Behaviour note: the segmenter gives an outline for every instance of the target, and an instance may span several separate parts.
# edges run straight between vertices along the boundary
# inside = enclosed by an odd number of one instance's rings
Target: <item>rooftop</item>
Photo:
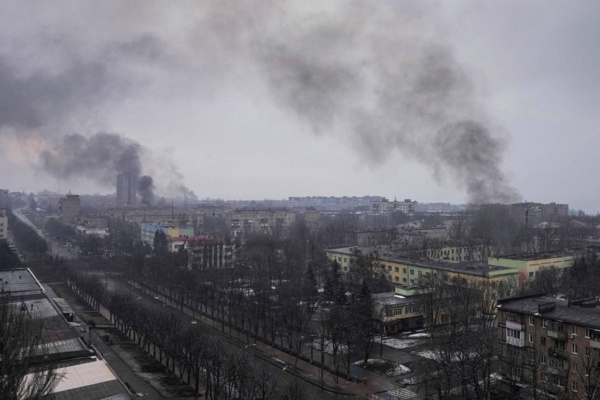
[[[569,304],[568,301],[543,295],[536,295],[532,296],[525,296],[503,300],[499,301],[498,310],[527,315],[536,315],[541,316],[545,319],[567,323],[598,329],[600,329],[600,307],[597,305],[586,306]],[[554,307],[543,307],[554,304]],[[540,305],[543,305],[540,312]]]
[[[464,262],[448,263],[437,261],[433,261],[425,257],[417,258],[409,258],[405,256],[404,252],[399,252],[391,250],[377,250],[377,259],[383,262],[395,262],[411,266],[427,268],[442,271],[453,272],[478,276],[486,276],[518,273],[516,269],[498,266],[489,265],[482,262]],[[370,248],[361,248],[353,246],[349,247],[327,249],[329,251],[336,252],[341,254],[354,255],[355,251],[360,250],[363,254],[367,254],[373,250]]]
[[[501,259],[505,259],[525,261],[541,260],[545,259],[565,257],[574,256],[574,252],[566,250],[562,250],[558,251],[553,251],[534,253],[525,253],[509,255],[498,256],[492,258]]]

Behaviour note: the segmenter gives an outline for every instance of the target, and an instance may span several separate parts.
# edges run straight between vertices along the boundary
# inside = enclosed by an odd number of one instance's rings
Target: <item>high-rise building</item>
[[[126,173],[117,174],[117,185],[116,200],[117,206],[121,207],[128,206],[136,204],[136,178],[130,173]]]
[[[78,217],[80,213],[80,208],[81,204],[79,195],[73,195],[69,194],[64,198],[59,199],[59,217],[62,222],[71,223],[75,222],[76,217]]]

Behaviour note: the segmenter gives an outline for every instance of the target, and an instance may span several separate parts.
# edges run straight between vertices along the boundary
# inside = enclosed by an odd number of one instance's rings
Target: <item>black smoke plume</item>
[[[140,195],[142,204],[150,205],[154,205],[154,190],[155,188],[153,182],[153,178],[146,175],[139,178],[137,188],[138,192]]]

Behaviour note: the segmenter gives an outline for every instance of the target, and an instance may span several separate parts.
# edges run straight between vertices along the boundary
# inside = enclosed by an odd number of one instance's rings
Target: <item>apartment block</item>
[[[535,390],[542,394],[568,399],[582,399],[597,398],[594,393],[600,394],[600,308],[597,299],[560,300],[540,294],[500,300],[497,308],[498,338],[501,344],[500,369],[504,382],[514,390],[522,391]]]

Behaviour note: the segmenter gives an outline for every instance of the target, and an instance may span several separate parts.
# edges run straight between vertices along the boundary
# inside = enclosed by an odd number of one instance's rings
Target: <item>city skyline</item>
[[[257,12],[255,2],[241,2],[232,10],[211,5],[150,3],[148,7],[115,3],[65,3],[60,6],[21,2],[9,3],[0,19],[0,69],[3,73],[0,118],[0,187],[27,192],[45,189],[66,193],[115,193],[116,172],[85,171],[85,162],[106,162],[100,157],[66,162],[60,152],[83,148],[99,132],[118,133],[118,144],[135,150],[143,173],[153,177],[158,197],[187,189],[201,198],[250,199],[282,199],[292,196],[362,196],[374,193],[392,199],[414,198],[420,202],[468,203],[472,174],[445,156],[461,148],[449,143],[431,144],[441,137],[413,118],[403,129],[418,132],[405,136],[389,136],[389,114],[399,109],[410,113],[411,102],[368,114],[381,88],[373,84],[374,61],[387,52],[372,46],[405,43],[408,56],[439,45],[454,78],[466,81],[456,87],[441,112],[429,116],[448,124],[448,109],[461,120],[483,121],[493,141],[483,143],[499,169],[503,186],[494,195],[515,189],[516,196],[506,201],[558,202],[595,215],[600,209],[597,199],[600,183],[591,178],[600,136],[596,134],[600,60],[595,50],[600,6],[594,3],[562,4],[506,2],[491,4],[463,1],[450,5],[435,2],[366,4],[333,2],[325,6],[314,3],[261,6]],[[303,83],[316,84],[319,91],[306,93],[284,85],[293,80],[291,61],[314,68]],[[410,68],[413,57],[385,58],[379,67],[398,65]],[[76,134],[84,138],[79,147],[70,147],[63,138]],[[273,37],[260,33],[247,38],[259,22]],[[311,37],[328,45],[309,47]],[[362,121],[370,121],[365,134],[359,134]],[[337,53],[355,42],[354,51]],[[376,22],[389,29],[380,31],[372,27]],[[294,59],[299,53],[312,56],[301,60]],[[458,98],[469,100],[455,109]],[[284,56],[274,52],[287,45]],[[315,109],[315,101],[328,107]],[[348,121],[358,115],[358,123]],[[401,84],[393,93],[404,90]]]

